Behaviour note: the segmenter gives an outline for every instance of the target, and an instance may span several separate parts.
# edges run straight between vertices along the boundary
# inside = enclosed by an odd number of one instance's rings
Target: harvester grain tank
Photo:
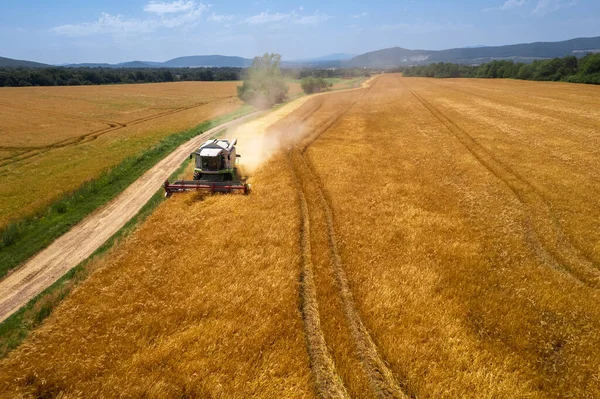
[[[203,144],[194,152],[190,154],[190,159],[195,158],[195,164],[193,180],[181,180],[171,183],[167,180],[163,186],[168,197],[171,193],[197,190],[215,192],[223,192],[227,193],[237,191],[241,191],[247,195],[250,186],[242,179],[238,175],[236,164],[240,155],[236,153],[236,147],[237,139],[230,141],[222,139],[210,139]]]

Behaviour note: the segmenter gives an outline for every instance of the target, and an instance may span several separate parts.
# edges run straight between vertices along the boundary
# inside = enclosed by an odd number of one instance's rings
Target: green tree
[[[301,82],[301,87],[306,94],[310,94],[320,92],[330,87],[331,85],[324,78],[316,77],[309,76],[302,79]]]
[[[255,57],[252,64],[249,69],[242,85],[237,87],[238,96],[241,100],[254,106],[260,108],[267,108],[284,101],[287,97],[287,93],[289,89],[285,82],[280,70],[281,56],[278,54],[270,54],[266,53],[261,57]]]
[[[173,82],[175,79],[171,71],[167,69],[167,70],[162,71],[162,76],[165,82]]]
[[[534,66],[531,64],[523,64],[519,69],[519,70],[517,74],[517,79],[527,80],[531,80],[533,76],[534,70]]]
[[[581,74],[586,75],[590,75],[600,73],[600,52],[595,54],[588,54],[580,60],[580,65],[579,70]]]
[[[577,71],[578,65],[578,61],[577,57],[573,56],[565,56],[563,59],[564,71],[564,75],[572,75],[576,73]]]

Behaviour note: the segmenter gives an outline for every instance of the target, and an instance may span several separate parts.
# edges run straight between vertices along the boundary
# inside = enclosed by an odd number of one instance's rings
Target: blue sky
[[[35,0],[22,1],[2,0],[0,7],[0,56],[50,63],[91,62],[119,62],[135,60],[164,61],[178,56],[208,54],[236,55],[250,57],[266,52],[279,52],[288,60],[314,57],[340,52],[357,54],[384,48],[398,46],[413,49],[439,49],[480,45],[498,45],[537,41],[555,41],[578,37],[600,36],[600,0],[519,0],[447,1],[423,0],[369,1],[335,0],[326,2],[309,0],[285,1],[251,0],[241,2],[224,0],[130,1],[117,0],[59,1]]]

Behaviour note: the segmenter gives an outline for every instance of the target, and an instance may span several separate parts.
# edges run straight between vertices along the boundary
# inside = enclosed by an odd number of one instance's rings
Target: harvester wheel
[[[202,173],[200,172],[194,172],[193,179],[194,180],[201,180],[202,176]]]

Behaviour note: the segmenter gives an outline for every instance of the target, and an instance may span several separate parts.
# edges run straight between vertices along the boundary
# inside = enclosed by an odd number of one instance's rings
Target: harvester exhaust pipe
[[[236,144],[237,143],[237,139],[234,139],[230,144],[228,148],[227,147],[227,151],[231,152]]]

